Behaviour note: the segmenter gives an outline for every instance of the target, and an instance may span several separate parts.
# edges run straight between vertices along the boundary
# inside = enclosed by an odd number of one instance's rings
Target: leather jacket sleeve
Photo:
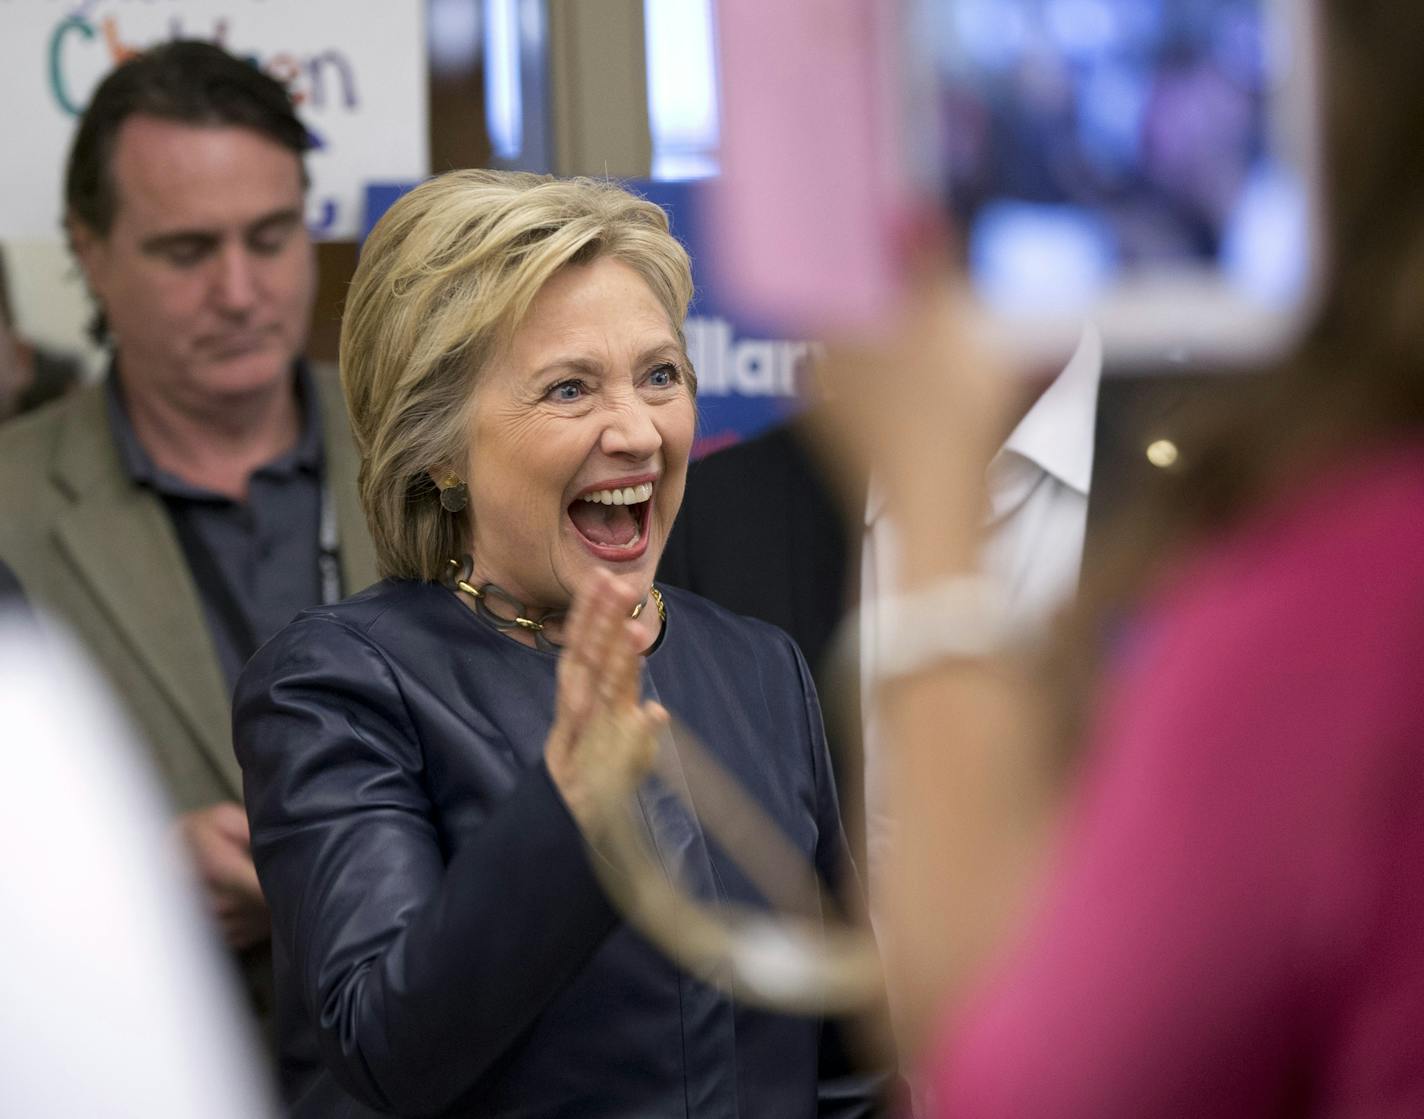
[[[427,751],[438,746],[420,741],[401,686],[407,683],[366,635],[329,616],[306,615],[259,651],[243,675],[235,701],[235,742],[244,775],[254,857],[273,915],[274,935],[287,951],[325,1061],[344,1088],[376,1109],[415,1114],[444,1110],[473,1088],[592,954],[617,921],[588,864],[581,836],[542,763],[516,775],[510,791],[453,851],[425,781]]]

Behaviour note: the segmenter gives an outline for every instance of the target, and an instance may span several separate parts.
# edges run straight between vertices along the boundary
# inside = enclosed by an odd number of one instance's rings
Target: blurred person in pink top
[[[984,470],[1012,376],[970,342],[954,281],[929,278],[917,293],[893,344],[832,351],[828,376],[877,375],[875,394],[842,394],[831,447],[873,456],[904,531],[904,630],[919,650],[882,677],[880,695],[889,719],[890,792],[903,831],[887,869],[882,940],[900,1034],[920,1068],[925,1111],[936,1116],[1424,1116],[1424,570],[1424,196],[1417,185],[1424,120],[1424,52],[1416,6],[1397,0],[1322,0],[1328,100],[1325,124],[1332,268],[1314,326],[1211,442],[1164,473],[1153,506],[1128,519],[1118,574],[1087,594],[1056,671],[999,652],[988,590],[975,572]],[[939,634],[927,643],[914,634],[916,618]]]

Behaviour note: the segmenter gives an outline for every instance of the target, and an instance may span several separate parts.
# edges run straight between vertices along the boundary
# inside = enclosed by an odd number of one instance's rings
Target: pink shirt
[[[1043,898],[1017,943],[990,969],[978,993],[947,1026],[928,1075],[935,1115],[975,1117],[1339,1116],[1424,1116],[1424,448],[1411,445],[1340,468],[1196,559],[1149,610],[1122,670],[1111,681]]]

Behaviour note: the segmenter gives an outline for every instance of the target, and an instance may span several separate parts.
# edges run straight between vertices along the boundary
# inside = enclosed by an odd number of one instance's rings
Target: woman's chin
[[[613,575],[619,584],[642,599],[647,594],[654,577],[662,547],[652,548],[645,541],[636,558],[607,559],[590,547],[581,547],[578,565],[584,573],[583,578],[577,578],[576,586],[580,589],[587,584],[589,575],[593,569],[602,569]]]

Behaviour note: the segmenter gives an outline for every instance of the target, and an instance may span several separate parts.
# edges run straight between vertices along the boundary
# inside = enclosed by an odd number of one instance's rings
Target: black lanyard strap
[[[343,596],[343,591],[339,557],[339,540],[337,518],[328,480],[323,472],[320,494],[318,569],[322,604],[329,605],[339,601]]]

